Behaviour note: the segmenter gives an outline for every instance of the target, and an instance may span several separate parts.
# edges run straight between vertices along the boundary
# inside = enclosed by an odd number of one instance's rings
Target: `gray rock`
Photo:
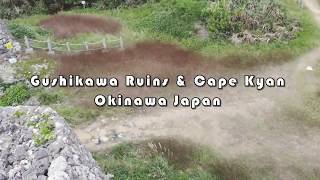
[[[70,178],[68,174],[64,172],[60,171],[58,171],[53,174],[53,175],[48,177],[48,180],[70,180]]]
[[[47,176],[41,175],[37,177],[37,180],[47,180]]]
[[[14,155],[15,155],[16,161],[20,161],[26,158],[27,154],[26,148],[22,145],[18,145],[16,148]]]
[[[22,179],[25,180],[36,180],[37,178],[37,177],[36,173],[34,169],[30,169],[26,171],[22,174]]]
[[[68,165],[66,160],[63,156],[59,156],[59,157],[53,160],[49,168],[48,172],[49,178],[50,176],[54,176],[54,174],[58,171],[62,171],[63,173],[66,169]]]
[[[36,174],[39,175],[44,175],[48,170],[50,162],[49,163],[49,158],[42,158],[42,159],[34,161],[33,163],[33,167],[36,171]]]
[[[19,180],[19,179],[28,180],[40,180],[44,179],[59,180],[77,179],[82,180],[102,180],[107,179],[90,154],[79,141],[66,122],[56,112],[49,108],[34,106],[18,106],[16,107],[10,107],[0,108],[0,128],[1,132],[0,141],[0,179]],[[43,120],[40,116],[43,114],[49,115],[49,119],[52,120],[55,127],[54,131],[56,138],[48,143],[38,146],[36,146],[32,137],[32,133],[36,128],[27,127],[27,121],[38,122]],[[17,117],[14,115],[16,111],[24,112],[23,117]]]
[[[39,149],[39,150],[35,152],[34,157],[34,158],[38,160],[49,156],[49,155],[47,150],[43,148]]]
[[[2,170],[0,170],[0,180],[5,180],[9,177],[7,177],[5,172]]]

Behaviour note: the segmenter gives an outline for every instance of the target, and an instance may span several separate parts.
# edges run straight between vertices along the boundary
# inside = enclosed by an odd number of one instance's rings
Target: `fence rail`
[[[24,38],[26,48],[26,52],[29,53],[33,51],[33,49],[37,49],[44,50],[48,51],[49,54],[53,54],[56,52],[81,52],[94,51],[106,49],[111,48],[119,48],[123,49],[124,45],[122,37],[120,35],[119,39],[110,39],[104,38],[100,41],[96,42],[84,42],[79,44],[67,42],[65,43],[56,42],[52,41],[49,37],[47,40],[40,40],[29,38],[26,35]]]

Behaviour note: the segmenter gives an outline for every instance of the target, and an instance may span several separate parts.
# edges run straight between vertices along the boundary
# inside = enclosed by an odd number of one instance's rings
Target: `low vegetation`
[[[23,103],[31,97],[31,94],[28,87],[25,84],[19,83],[18,84],[12,85],[5,89],[4,93],[5,94],[0,97],[0,106],[11,106],[18,105]]]
[[[41,121],[37,122],[31,122],[33,121],[28,122],[28,126],[33,128],[37,130],[33,134],[33,139],[36,145],[39,146],[43,145],[50,141],[55,139],[56,137],[54,130],[55,128],[54,124],[47,114],[43,114],[41,117]]]
[[[172,1],[162,0],[160,1],[151,1],[135,7],[104,10],[98,10],[95,8],[77,8],[71,11],[63,12],[66,14],[91,14],[101,16],[108,16],[113,17],[124,23],[125,27],[121,33],[124,39],[126,45],[140,41],[153,39],[172,43],[212,56],[239,56],[240,60],[249,59],[246,57],[259,57],[270,54],[274,54],[289,53],[293,55],[298,55],[313,47],[320,44],[316,39],[320,37],[320,32],[307,10],[301,9],[297,3],[293,1],[287,0],[279,2],[270,0],[261,2],[248,0],[244,1],[238,1],[230,0],[231,4],[226,7],[222,0],[215,3],[209,2],[205,0],[198,1],[192,0]],[[48,17],[43,15],[37,15],[24,18],[18,18],[9,22],[13,26],[20,26],[27,31],[34,30],[30,34],[44,40],[53,34],[49,31],[49,35],[39,28],[40,22]],[[103,34],[85,33],[74,37],[56,41],[63,43],[68,41],[71,43],[96,42],[107,36]],[[199,38],[195,25],[199,23],[204,25],[203,29],[207,29],[209,37],[205,38]],[[244,43],[238,44],[232,43],[235,39]]]
[[[199,180],[238,179],[251,179],[248,170],[245,165],[225,160],[214,153],[209,148],[193,144],[187,141],[172,139],[156,139],[137,143],[121,144],[111,149],[111,151],[104,154],[95,154],[94,158],[97,160],[100,166],[107,173],[115,174],[115,179],[130,179],[134,180],[143,179],[173,179],[186,180],[190,179]]]

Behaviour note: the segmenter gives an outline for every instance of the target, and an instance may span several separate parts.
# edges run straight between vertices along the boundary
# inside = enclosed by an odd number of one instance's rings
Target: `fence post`
[[[105,50],[107,47],[107,42],[106,38],[103,38],[103,43],[102,41],[103,47]]]
[[[28,53],[32,53],[33,51],[33,49],[30,45],[30,44],[29,40],[27,36],[24,36],[24,37],[26,48],[25,52],[28,54]]]
[[[85,47],[87,51],[89,50],[89,46],[87,42],[85,42]]]
[[[52,44],[50,40],[50,38],[47,39],[48,50],[48,54],[54,54],[54,51],[52,49]]]
[[[119,40],[120,42],[120,48],[123,49],[124,48],[122,36],[121,35]]]
[[[71,51],[69,42],[66,42],[66,46],[69,53]]]

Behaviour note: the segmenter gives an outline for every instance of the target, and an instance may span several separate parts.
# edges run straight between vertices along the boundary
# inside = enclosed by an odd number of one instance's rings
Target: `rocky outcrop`
[[[6,24],[4,20],[0,20],[0,60],[8,60],[11,58],[21,58],[22,53],[21,48],[21,46],[19,42],[15,41],[13,37],[9,31]],[[13,49],[9,51],[5,46],[10,40],[13,44]]]
[[[6,25],[5,21],[0,19],[0,84],[1,82],[8,83],[13,83],[18,81],[18,80],[15,76],[15,70],[11,64],[11,63],[15,63],[18,59],[23,59],[23,53],[20,45],[19,42],[15,41],[13,37],[9,31]],[[9,41],[13,41],[13,49],[9,51],[5,46]],[[1,88],[0,86],[0,90],[1,92]]]
[[[50,108],[40,107],[19,106],[17,107],[10,107],[0,108],[0,180],[10,179],[15,180],[23,179],[24,180],[40,180],[44,179],[53,180],[70,180],[74,179],[81,180],[94,180],[107,179],[92,157],[92,156],[79,141],[66,123],[63,118]]]

